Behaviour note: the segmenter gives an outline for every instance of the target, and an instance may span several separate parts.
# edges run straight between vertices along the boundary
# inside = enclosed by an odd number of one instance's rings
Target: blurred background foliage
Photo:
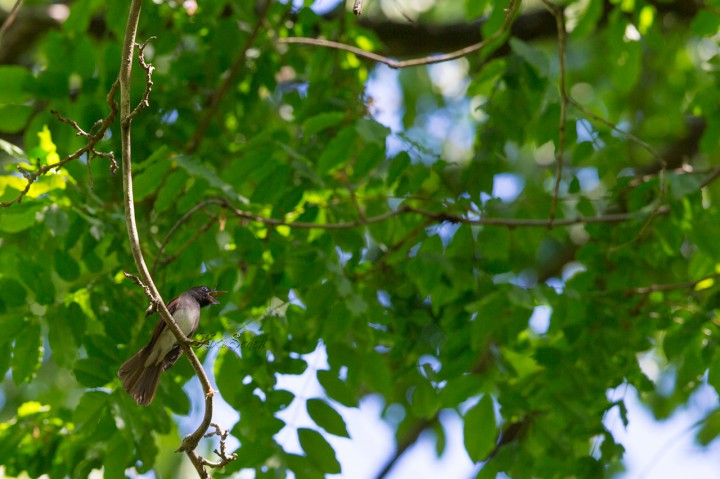
[[[238,458],[217,477],[252,468],[256,477],[320,477],[342,471],[325,436],[305,427],[296,431],[304,456],[287,452],[276,436],[286,423],[276,417],[300,392],[275,388],[279,374],[301,374],[309,367],[303,355],[324,346],[330,369],[314,371],[327,396],[306,403],[311,418],[326,434],[348,436],[338,404],[353,408],[367,395],[378,395],[397,420],[398,456],[425,430],[434,431],[439,455],[446,444],[439,411],[454,410],[463,417],[467,452],[482,477],[606,477],[622,470],[623,449],[602,421],[612,409],[627,421],[623,397],[608,393],[622,386],[635,388],[659,419],[672,414],[703,384],[720,387],[717,314],[720,219],[717,175],[720,125],[718,93],[720,1],[581,0],[561,2],[567,27],[566,63],[568,107],[557,219],[618,215],[622,221],[578,222],[569,226],[513,227],[513,220],[549,218],[555,180],[561,106],[559,47],[555,19],[541,2],[525,1],[507,39],[452,63],[394,71],[344,51],[278,43],[279,37],[304,36],[343,42],[397,58],[434,54],[467,46],[500,29],[508,2],[366,0],[362,17],[352,16],[349,5],[275,2],[184,2],[157,0],[143,5],[138,40],[154,36],[145,53],[156,69],[150,106],[132,121],[136,214],[147,259],[156,265],[155,280],[166,300],[197,283],[230,290],[221,307],[205,312],[200,330],[214,337],[261,341],[264,349],[222,349],[208,362],[223,399],[241,415],[230,434],[239,441]],[[122,361],[146,342],[155,321],[141,319],[147,299],[121,272],[134,272],[123,216],[121,179],[102,158],[82,158],[39,178],[20,203],[0,209],[0,371],[4,375],[0,416],[0,461],[7,475],[82,477],[103,467],[105,477],[124,477],[127,468],[171,478],[180,466],[178,423],[199,403],[200,387],[182,388],[194,374],[185,360],[165,375],[153,406],[139,409],[119,387],[116,372]],[[54,3],[27,0],[0,44],[0,202],[15,199],[27,184],[16,166],[28,171],[55,162],[81,147],[85,140],[51,114],[54,109],[86,129],[109,112],[105,98],[118,73],[128,4],[93,0]],[[263,218],[327,225],[352,222],[345,228],[295,228],[242,219],[216,199]],[[698,441],[708,445],[720,432],[716,411],[699,428]],[[416,213],[391,215],[404,206],[476,221],[465,225]],[[119,155],[119,129],[115,123],[97,149]],[[140,99],[145,85],[143,72],[136,65],[133,98]],[[182,216],[208,199],[167,241],[165,237]],[[386,220],[368,224],[366,219],[386,214]]]

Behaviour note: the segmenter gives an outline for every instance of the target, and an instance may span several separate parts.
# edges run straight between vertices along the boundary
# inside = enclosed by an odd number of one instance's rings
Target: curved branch
[[[214,392],[200,362],[190,346],[188,340],[178,326],[169,312],[158,291],[147,268],[142,251],[135,216],[133,194],[131,151],[131,119],[138,110],[131,108],[130,92],[132,63],[142,0],[132,0],[123,45],[120,74],[121,99],[120,103],[123,174],[123,192],[125,211],[125,218],[132,254],[141,278],[149,290],[161,316],[190,361],[202,385],[205,395],[205,412],[203,420],[195,432],[185,437],[178,451],[186,452],[201,478],[209,478],[203,463],[193,451],[211,424],[213,405],[212,399]],[[142,104],[146,101],[144,97]]]
[[[335,223],[290,222],[272,218],[263,217],[235,207],[226,200],[220,199],[216,203],[227,209],[240,218],[272,226],[285,226],[296,229],[316,229],[335,230],[353,228],[358,226],[379,223],[394,217],[406,214],[418,214],[438,221],[470,225],[498,226],[511,228],[522,227],[534,227],[547,228],[551,226],[558,226],[565,227],[580,224],[617,223],[631,220],[643,215],[635,212],[631,213],[620,213],[586,217],[579,216],[551,221],[547,219],[482,217],[476,218],[443,212],[438,212],[426,210],[407,205],[401,205],[398,209],[389,211],[379,215],[350,221]],[[669,207],[661,207],[656,214],[668,214]]]
[[[283,44],[305,44],[342,50],[350,52],[362,57],[384,64],[394,69],[406,68],[415,66],[435,64],[463,57],[475,52],[482,50],[495,41],[503,36],[509,29],[521,4],[521,0],[510,0],[508,8],[506,10],[506,19],[501,28],[485,39],[477,43],[449,53],[440,55],[432,55],[424,57],[401,61],[395,60],[388,57],[363,50],[357,47],[327,40],[301,37],[291,37],[278,39],[278,43]]]

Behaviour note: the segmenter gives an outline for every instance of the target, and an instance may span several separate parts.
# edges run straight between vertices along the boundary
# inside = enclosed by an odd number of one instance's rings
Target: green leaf
[[[330,141],[325,149],[320,156],[317,162],[317,169],[318,173],[322,174],[326,173],[332,169],[347,162],[350,156],[354,151],[353,147],[356,137],[356,130],[352,127],[345,127]]]
[[[289,468],[298,479],[322,479],[326,476],[316,468],[307,457],[294,454],[285,454],[284,457],[287,462]],[[235,460],[241,460],[240,456]]]
[[[411,162],[410,157],[407,152],[403,151],[396,155],[390,163],[386,181],[387,185],[392,185],[406,169],[410,166]]]
[[[348,407],[357,407],[358,401],[356,394],[354,394],[348,385],[337,377],[336,373],[330,370],[317,370],[317,376],[318,380],[325,390],[329,397]]]
[[[72,363],[76,356],[77,350],[76,336],[73,330],[72,321],[82,320],[82,318],[72,318],[67,312],[66,308],[61,307],[57,307],[50,310],[50,312],[47,316],[48,332],[48,339],[53,358],[58,365],[66,366]]]
[[[469,18],[479,18],[486,13],[485,12],[489,0],[465,0],[465,7],[466,13]]]
[[[19,315],[13,316],[4,315],[0,320],[0,326],[2,329],[3,333],[0,337],[0,346],[8,345],[12,343],[20,332],[26,327],[27,321],[26,319]],[[11,349],[9,346],[0,349]]]
[[[245,227],[238,227],[234,233],[234,242],[235,242],[238,254],[243,261],[250,264],[261,263],[263,251],[263,246],[257,237]]]
[[[73,419],[79,429],[85,428],[92,429],[99,423],[101,418],[105,413],[110,397],[107,393],[99,391],[87,391],[80,399],[79,403],[74,412]]]
[[[359,119],[356,124],[356,130],[359,136],[367,142],[382,145],[384,148],[386,137],[391,133],[390,129],[374,120],[370,119]]]
[[[440,405],[439,397],[433,386],[426,380],[420,380],[412,394],[412,410],[415,415],[419,417],[428,419],[434,416],[439,409]]]
[[[292,169],[289,166],[280,164],[274,170],[272,174],[268,175],[258,184],[250,198],[251,202],[256,204],[271,203],[284,189],[290,178]]]
[[[326,129],[340,124],[346,116],[344,112],[328,112],[326,113],[322,113],[309,118],[303,122],[302,127],[303,135],[308,138]]]
[[[236,409],[243,407],[242,400],[242,395],[244,392],[244,386],[242,382],[237,380],[238,375],[242,374],[240,368],[241,368],[240,359],[233,352],[226,348],[223,348],[218,355],[215,365],[215,376],[218,388],[225,401]]]
[[[133,446],[118,430],[107,443],[103,465],[104,467],[104,478],[111,479],[125,479],[125,470],[129,465],[133,450]]]
[[[190,177],[194,177],[201,178],[207,181],[210,186],[216,188],[229,195],[236,197],[237,195],[232,187],[220,179],[217,175],[209,166],[189,157],[181,156],[175,158],[175,160],[179,166],[185,170]]]
[[[707,415],[703,422],[701,428],[697,434],[697,440],[702,445],[707,445],[720,435],[720,409],[715,409]]]
[[[511,242],[511,234],[508,228],[500,227],[484,227],[478,236],[478,242],[481,255],[486,260],[496,262],[506,261],[510,258]]]
[[[163,404],[170,409],[173,413],[181,415],[189,415],[191,408],[190,400],[187,394],[182,388],[182,384],[176,383],[178,382],[168,380],[164,382],[164,386],[168,393],[164,395]]]
[[[335,456],[335,451],[320,433],[311,429],[303,428],[298,428],[298,434],[299,442],[309,461],[322,472],[326,474],[341,474],[341,467]]]
[[[586,3],[586,7],[580,15],[580,17],[572,32],[572,37],[583,37],[590,33],[595,29],[596,25],[602,14],[603,8],[603,4],[602,0],[591,0]]]
[[[153,163],[139,174],[137,176],[134,180],[134,197],[135,201],[141,201],[152,194],[157,193],[158,190],[171,166],[171,162],[167,160],[161,160]]]
[[[22,203],[13,205],[9,208],[3,208],[0,212],[0,230],[9,233],[18,233],[32,226],[36,223],[36,215],[43,207],[42,205]]]
[[[541,76],[548,77],[550,73],[550,63],[548,58],[544,53],[515,37],[511,37],[509,42],[514,52],[523,58],[527,62],[536,69]]]
[[[0,278],[0,291],[2,291],[2,297],[7,307],[20,307],[26,304],[27,293],[24,287],[20,282],[13,278],[8,277]]]
[[[339,436],[349,438],[345,423],[341,415],[327,403],[320,399],[309,399],[306,404],[308,413],[315,423],[329,433]]]
[[[21,105],[8,105],[4,106],[0,106],[0,132],[5,133],[16,133],[22,130],[27,124],[29,119],[33,112],[33,108],[31,106]]]
[[[0,376],[5,377],[6,374],[10,367],[12,347],[0,347]]]
[[[362,375],[364,383],[373,390],[387,397],[392,396],[393,387],[394,383],[393,378],[393,374],[384,355],[371,350],[364,357],[362,361]]]
[[[708,377],[708,382],[720,395],[720,352],[716,352],[709,366]]]
[[[485,460],[487,456],[494,448],[498,437],[498,430],[496,425],[493,402],[489,395],[485,394],[478,403],[465,414],[464,421],[464,441],[465,447],[472,461],[476,462]]]
[[[167,177],[163,185],[160,189],[154,204],[154,210],[158,213],[162,213],[168,210],[171,206],[175,205],[178,197],[183,191],[187,178],[187,174],[181,170],[177,170],[170,173]]]
[[[442,407],[449,408],[454,408],[469,398],[479,393],[483,383],[482,379],[478,375],[470,374],[466,374],[461,376],[449,379],[446,384],[441,393],[442,403]]]
[[[112,378],[107,369],[111,366],[105,362],[100,362],[96,359],[87,358],[79,360],[75,363],[74,374],[78,382],[82,385],[88,387],[99,387],[108,383]],[[104,367],[99,367],[100,364]]]
[[[513,368],[519,380],[522,380],[529,376],[536,374],[542,371],[542,367],[538,365],[535,359],[525,353],[519,353],[507,348],[501,348],[503,356]]]
[[[79,265],[75,260],[70,253],[57,249],[55,252],[55,270],[62,279],[68,282],[71,282],[78,278],[80,271]]]
[[[22,104],[32,98],[30,92],[34,78],[32,74],[28,69],[18,66],[0,66],[0,85],[3,85],[0,89],[0,104]]]
[[[354,164],[352,175],[353,179],[362,179],[372,172],[372,170],[385,160],[385,144],[380,145],[376,143],[370,143],[363,148],[358,154]]]
[[[30,380],[40,366],[44,349],[40,326],[37,321],[27,321],[25,326],[15,338],[15,343],[13,349],[13,355],[11,363],[13,374],[13,381],[17,385]]]
[[[694,175],[684,174],[669,173],[666,175],[671,187],[671,194],[674,199],[680,199],[695,192],[699,191],[700,183],[701,183],[700,178]]]

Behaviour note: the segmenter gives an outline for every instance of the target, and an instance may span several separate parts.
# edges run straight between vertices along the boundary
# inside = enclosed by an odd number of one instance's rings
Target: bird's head
[[[219,302],[216,298],[221,295],[227,293],[227,291],[222,291],[214,290],[206,286],[196,286],[187,291],[192,295],[199,303],[201,307],[203,307],[212,304],[219,304]]]

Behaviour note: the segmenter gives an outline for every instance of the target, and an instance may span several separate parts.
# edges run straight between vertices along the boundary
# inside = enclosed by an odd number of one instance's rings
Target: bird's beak
[[[216,299],[217,297],[227,293],[227,291],[218,291],[217,290],[209,292],[211,302],[214,304],[219,304],[219,301]]]

